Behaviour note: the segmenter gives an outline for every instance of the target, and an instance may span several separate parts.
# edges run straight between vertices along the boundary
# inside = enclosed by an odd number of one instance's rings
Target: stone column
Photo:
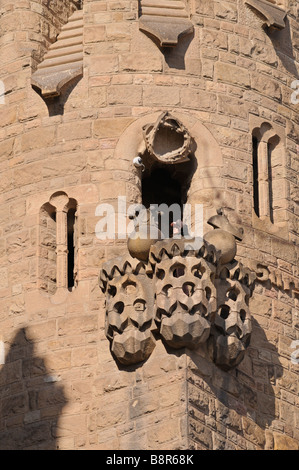
[[[60,194],[51,198],[51,204],[55,205],[56,209],[56,243],[57,265],[57,277],[56,275],[57,288],[67,288],[68,262],[67,234],[67,217],[69,198],[64,194]]]

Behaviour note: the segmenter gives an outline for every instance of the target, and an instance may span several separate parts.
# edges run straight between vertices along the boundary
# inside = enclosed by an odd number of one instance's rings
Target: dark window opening
[[[244,323],[246,319],[246,311],[242,309],[240,311],[240,317],[242,322]]]
[[[268,142],[267,146],[268,166],[268,181],[269,201],[269,214],[271,223],[275,222],[274,221],[273,212],[273,188],[272,167],[272,151],[274,147],[272,143]]]
[[[68,270],[67,274],[68,284],[68,289],[70,290],[74,287],[75,283],[75,274],[74,270],[75,266],[75,243],[74,237],[75,219],[76,209],[72,208],[68,210],[67,217],[67,239],[68,259],[67,266]]]
[[[177,234],[184,235],[183,226],[183,207],[187,199],[187,191],[189,187],[191,179],[190,174],[190,162],[173,165],[156,166],[154,164],[151,169],[144,172],[142,183],[142,203],[144,207],[148,209],[152,206],[160,206],[164,204],[169,208],[167,216],[163,218],[163,212],[156,215],[157,225],[163,234],[167,234],[170,238]]]
[[[260,213],[259,206],[259,183],[258,176],[259,178],[258,171],[258,140],[254,135],[252,139],[253,157],[253,163],[252,161],[253,167],[253,198],[254,208],[255,214],[259,217]]]
[[[151,204],[157,204],[159,205],[164,203],[168,205],[175,203],[182,205],[182,190],[180,182],[172,176],[168,170],[163,168],[155,168],[150,175],[142,180],[142,202],[145,207],[149,208]]]
[[[275,189],[274,185],[275,175],[273,175],[273,168],[275,172],[275,150],[278,145],[280,141],[279,137],[276,135],[269,139],[267,144],[268,172],[268,184],[269,210],[269,214],[271,223],[274,223],[274,199]],[[277,161],[276,164],[277,167]]]

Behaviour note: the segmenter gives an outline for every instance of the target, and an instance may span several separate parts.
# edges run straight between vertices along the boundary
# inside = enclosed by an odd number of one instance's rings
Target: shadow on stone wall
[[[54,450],[58,448],[55,436],[60,415],[66,403],[66,399],[62,386],[57,384],[57,378],[47,373],[44,359],[35,355],[33,342],[27,339],[26,329],[20,329],[16,335],[3,365],[0,370],[0,408],[1,412],[0,421],[0,450]]]
[[[180,39],[177,46],[175,47],[161,48],[165,58],[165,61],[170,69],[186,70],[185,57],[186,53],[194,37],[194,32]]]
[[[40,93],[36,89],[35,91],[39,94],[41,98],[45,103],[48,109],[49,117],[61,115],[64,115],[64,109],[65,105],[71,94],[76,87],[78,83],[82,80],[82,77],[78,77],[69,82],[65,86],[61,88],[59,96],[53,97],[43,98]]]
[[[281,62],[287,71],[292,74],[295,78],[299,78],[299,72],[296,65],[296,59],[295,55],[293,51],[293,42],[291,32],[290,24],[288,19],[286,16],[286,26],[284,29],[271,32],[268,33],[268,37],[269,37]]]
[[[194,353],[190,354],[191,362],[188,379],[189,397],[189,434],[191,441],[204,448],[219,450],[236,450],[244,448],[244,441],[248,443],[248,448],[271,449],[271,423],[278,418],[278,412],[275,394],[275,388],[278,378],[282,377],[283,371],[276,347],[268,341],[262,328],[254,318],[251,344],[246,353],[245,357],[238,367],[228,372],[224,372],[205,358]]]

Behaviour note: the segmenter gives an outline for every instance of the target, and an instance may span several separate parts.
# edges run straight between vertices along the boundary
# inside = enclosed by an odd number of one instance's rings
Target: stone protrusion
[[[31,83],[33,87],[38,89],[44,98],[59,96],[61,91],[62,87],[66,85],[75,79],[81,77],[83,73],[83,11],[78,9],[70,18],[67,24],[63,26],[61,32],[58,36],[57,41],[51,45],[42,62],[38,65],[37,70],[32,76]]]
[[[265,22],[265,26],[275,29],[284,29],[286,25],[285,20],[286,12],[269,1],[261,0],[247,0],[244,2],[255,10],[263,17]]]
[[[141,0],[141,15],[139,21],[139,29],[142,31],[147,33],[157,41],[161,47],[173,47],[177,45],[181,36],[192,33],[193,29],[193,25],[189,18],[185,3],[183,0],[164,1],[154,0]]]

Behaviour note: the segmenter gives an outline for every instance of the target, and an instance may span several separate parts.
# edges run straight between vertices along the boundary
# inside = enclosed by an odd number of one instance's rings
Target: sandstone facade
[[[167,15],[142,0],[92,0],[18,1],[2,0],[0,8],[0,77],[4,92],[0,97],[0,449],[81,449],[146,450],[179,449],[210,450],[299,449],[298,355],[299,343],[299,118],[298,89],[299,33],[297,0],[274,1],[281,14],[266,20],[250,3],[243,0],[184,0],[176,23],[182,35],[163,37],[160,27]],[[140,364],[121,364],[112,356],[105,328],[105,295],[99,285],[99,274],[104,264],[128,253],[126,236],[104,241],[96,236],[100,204],[109,204],[119,212],[117,196],[125,197],[128,205],[142,202],[142,170],[132,163],[139,154],[144,130],[154,125],[163,113],[170,113],[193,139],[192,161],[179,178],[189,204],[203,204],[204,232],[210,230],[208,222],[219,210],[233,226],[242,227],[243,233],[237,243],[236,261],[256,275],[248,306],[252,323],[250,343],[241,362],[225,371],[208,358],[204,342],[194,349],[172,347],[155,334],[155,346]],[[34,75],[44,69],[42,79],[48,84],[43,61],[63,71],[63,81],[44,95]],[[67,74],[76,60],[81,63],[75,74]],[[56,46],[61,35],[65,54]],[[75,12],[77,24],[69,22]],[[256,176],[256,160],[260,167]]]

